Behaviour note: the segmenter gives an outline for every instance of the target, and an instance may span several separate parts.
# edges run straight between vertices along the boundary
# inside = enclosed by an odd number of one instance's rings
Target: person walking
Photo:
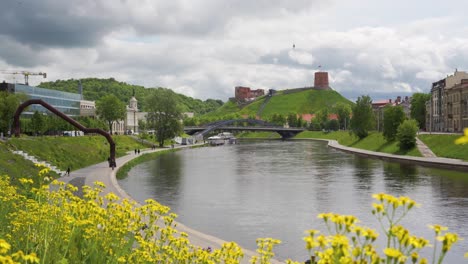
[[[137,153],[140,154],[140,149],[139,150],[138,148]]]
[[[70,172],[71,170],[69,166],[66,171],[67,176],[70,176]]]

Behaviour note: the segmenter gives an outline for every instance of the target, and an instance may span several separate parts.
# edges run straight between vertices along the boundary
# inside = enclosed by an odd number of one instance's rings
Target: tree
[[[44,132],[45,126],[44,118],[42,114],[37,111],[35,111],[31,119],[31,128],[34,134],[39,133],[37,134],[41,134]]]
[[[398,128],[396,136],[399,142],[399,146],[400,150],[408,150],[412,148],[416,145],[416,134],[418,130],[418,124],[416,120],[412,119],[409,120],[405,120]]]
[[[338,117],[338,120],[340,128],[346,129],[349,125],[350,121],[350,115],[352,110],[350,106],[347,104],[343,103],[339,102],[341,103],[337,103],[335,107],[335,111]]]
[[[290,113],[287,118],[288,125],[291,127],[298,127],[298,119],[296,114],[294,113]]]
[[[146,100],[148,112],[148,128],[154,129],[160,148],[164,145],[164,140],[173,138],[181,132],[182,128],[180,121],[182,117],[181,110],[177,107],[176,100],[174,93],[165,89],[159,89],[152,92]]]
[[[384,110],[383,131],[383,135],[385,139],[389,142],[394,140],[397,133],[397,130],[400,125],[406,118],[403,108],[400,106],[386,106]]]
[[[430,94],[418,93],[414,93],[411,99],[411,103],[410,116],[418,122],[419,126],[419,128],[426,128],[426,102],[430,100],[431,96]]]
[[[326,126],[325,127],[327,130],[336,131],[339,129],[339,121],[335,119],[331,119],[326,122]]]
[[[362,96],[357,98],[356,104],[352,109],[353,116],[350,121],[350,126],[352,133],[359,137],[360,139],[365,138],[368,134],[369,130],[372,129],[374,122],[372,107],[372,101],[370,97],[366,95],[367,96]]]
[[[11,126],[13,123],[13,118],[16,111],[21,102],[26,99],[23,95],[16,94],[5,92],[0,92],[0,132],[2,132],[6,135],[11,128],[12,130]]]
[[[112,129],[112,125],[114,121],[120,120],[125,118],[126,111],[125,104],[121,101],[113,94],[110,94],[105,96],[100,100],[96,103],[96,112],[98,116],[106,121],[108,125],[110,133],[113,133]]]
[[[327,108],[324,108],[319,111],[318,111],[316,115],[316,119],[317,119],[319,123],[321,128],[325,128],[328,121],[328,119],[329,113]]]

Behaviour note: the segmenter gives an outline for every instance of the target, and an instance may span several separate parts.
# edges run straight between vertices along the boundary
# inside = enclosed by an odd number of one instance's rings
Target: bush
[[[326,126],[325,126],[327,130],[336,131],[339,129],[339,124],[338,120],[332,119],[333,120],[329,120],[326,122]]]
[[[412,148],[416,145],[416,134],[418,130],[418,124],[416,120],[412,119],[410,120],[406,120],[398,127],[397,132],[397,139],[399,142],[399,146],[400,150],[408,150]]]

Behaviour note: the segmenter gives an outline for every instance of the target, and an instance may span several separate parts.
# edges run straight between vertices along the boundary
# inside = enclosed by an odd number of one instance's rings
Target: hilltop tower
[[[330,89],[329,84],[328,76],[328,72],[316,72],[315,75],[314,84],[314,88],[317,89],[322,90],[326,90]]]

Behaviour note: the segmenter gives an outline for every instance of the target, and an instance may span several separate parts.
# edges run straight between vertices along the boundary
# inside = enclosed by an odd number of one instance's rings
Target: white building
[[[120,120],[113,123],[112,127],[114,133],[118,134],[135,133],[139,133],[139,121],[145,121],[146,123],[146,118],[147,112],[140,112],[138,108],[138,102],[134,95],[133,95],[129,102],[129,105],[126,106],[126,112],[124,120]]]

